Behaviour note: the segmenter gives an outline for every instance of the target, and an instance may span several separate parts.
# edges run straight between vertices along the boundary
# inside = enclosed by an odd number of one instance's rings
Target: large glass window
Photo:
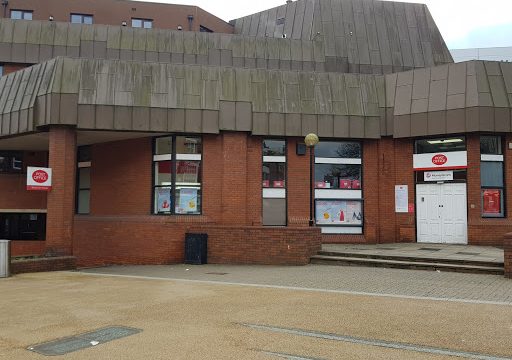
[[[152,27],[153,20],[152,19],[148,19],[132,18],[132,27],[135,28],[140,28],[151,29]]]
[[[505,217],[504,201],[505,193],[504,168],[504,161],[501,136],[481,136],[480,140],[481,160],[480,164],[481,182],[482,217]]]
[[[154,168],[154,182],[153,186],[154,200],[154,208],[153,212],[156,214],[200,214],[201,212],[202,154],[202,141],[200,137],[184,136],[167,136],[154,139],[154,154],[153,158]]]
[[[356,142],[319,142],[315,148],[315,156],[322,158],[352,158],[361,159],[361,144]]]
[[[415,152],[416,154],[444,152],[462,151],[466,151],[466,144],[465,137],[461,136],[462,137],[442,138],[427,139],[415,140]]]
[[[4,67],[1,63],[0,65],[0,77],[3,76],[4,71]]]
[[[286,226],[287,222],[286,201],[286,182],[287,160],[286,153],[287,149],[285,140],[279,139],[264,139],[262,143],[262,152],[263,156],[262,169],[262,200],[263,210],[262,215],[263,225],[268,226]]]
[[[10,15],[11,15],[11,19],[24,20],[32,20],[33,11],[29,10],[11,10]]]
[[[11,240],[45,240],[46,214],[38,213],[0,213],[0,238]]]
[[[77,172],[77,179],[76,210],[77,214],[90,214],[90,203],[91,181],[91,146],[79,146],[77,154],[77,163],[78,167]]]
[[[21,173],[23,170],[23,159],[22,152],[14,151],[0,151],[0,173]]]
[[[361,165],[345,164],[316,164],[315,169],[315,183],[317,188],[344,189],[361,189]]]
[[[93,15],[83,14],[72,14],[71,13],[70,18],[71,23],[78,24],[93,24]]]

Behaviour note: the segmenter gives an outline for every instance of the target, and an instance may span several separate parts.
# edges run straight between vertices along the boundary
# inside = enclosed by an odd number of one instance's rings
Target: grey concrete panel
[[[497,132],[510,132],[511,130],[511,110],[508,108],[495,108],[494,111],[495,123],[495,127],[494,131]]]
[[[348,116],[334,116],[333,121],[333,135],[334,137],[343,138],[347,138],[351,136],[350,129],[350,120]]]
[[[465,101],[466,97],[464,93],[460,94],[452,95],[448,95],[447,100],[447,108],[448,110],[455,109],[461,109],[465,107]]]
[[[253,123],[252,134],[255,135],[269,135],[269,126],[268,113],[259,113],[255,112],[254,114],[253,112]]]
[[[486,131],[491,132],[495,131],[495,116],[494,111],[495,109],[491,107],[480,107],[479,109],[478,107],[479,115],[479,131]]]
[[[78,119],[78,94],[61,94],[60,101],[60,116],[59,114],[61,124],[72,125],[77,125]]]
[[[11,61],[17,63],[25,63],[26,61],[26,44],[21,44],[13,43],[12,46]]]
[[[302,126],[301,124],[302,133],[302,137],[310,133],[313,133],[318,134],[318,123],[317,116],[315,115],[302,114],[301,117]]]
[[[448,86],[448,90],[447,94],[449,95],[460,94],[464,94],[466,89],[466,63],[459,63],[457,64],[453,64],[449,66]]]
[[[365,136],[365,118],[361,116],[350,116],[349,119],[349,129],[350,137],[355,138],[364,138]]]
[[[447,80],[432,81],[430,88],[429,107],[429,111],[439,111],[446,110],[447,94]],[[433,73],[433,68],[432,71]]]
[[[80,48],[77,46],[67,46],[66,49],[66,57],[76,58],[80,57]],[[27,56],[28,58],[28,54],[27,52]],[[38,48],[39,50],[39,47]],[[28,52],[28,49],[27,50]]]
[[[60,123],[61,119],[60,118],[60,103],[61,95],[59,94],[52,94],[46,99],[49,101],[49,105],[47,108],[47,116],[46,121],[48,121],[48,123]]]
[[[507,90],[506,90],[504,81],[502,76],[489,75],[488,78],[492,98],[494,106],[499,108],[506,107],[504,108],[512,107],[512,104],[509,104]]]
[[[367,138],[379,139],[381,136],[381,122],[379,117],[375,117],[371,116],[373,117],[368,117],[364,118],[364,137]]]
[[[132,60],[135,61],[140,62],[144,62],[146,59],[146,55],[144,50],[134,50],[132,53]]]
[[[466,113],[465,109],[456,109],[454,110],[448,110],[446,114],[447,119],[446,124],[446,133],[462,133],[466,131]]]
[[[287,136],[285,129],[285,115],[281,113],[270,113],[269,116],[269,135],[274,136],[281,136],[286,134]],[[300,136],[300,130],[298,135],[295,136]],[[299,121],[300,123],[300,118]]]
[[[107,59],[115,60],[120,59],[120,51],[119,49],[115,49],[107,48]]]
[[[171,54],[167,52],[161,52],[157,53],[157,61],[161,63],[170,63],[171,61]]]
[[[221,61],[220,65],[223,66],[232,66],[233,64],[233,55],[231,50],[227,50],[223,49],[221,50],[220,51],[220,61]]]
[[[114,130],[132,130],[132,125],[133,107],[125,106],[115,106],[114,111]]]
[[[12,61],[12,44],[10,43],[0,43],[0,61],[4,62],[8,62]]]
[[[146,51],[145,54],[145,61],[148,62],[158,62],[160,61],[159,57],[159,53],[155,51]],[[169,57],[170,59],[170,55],[169,53]]]
[[[251,131],[252,127],[252,108],[250,102],[236,102],[235,108],[236,118],[236,131]]]
[[[20,124],[19,117],[19,112],[17,111],[13,111],[15,112],[11,112],[10,117],[10,127],[8,131],[8,134],[15,134],[19,132],[19,122]]]
[[[428,99],[419,99],[417,100],[412,100],[411,109],[411,114],[424,113],[428,112]]]
[[[484,64],[486,72],[488,76],[500,76],[502,75],[499,62],[491,61],[485,61]]]
[[[413,72],[414,78],[412,99],[428,99],[429,95],[430,85],[430,69],[418,69]]]
[[[301,115],[299,114],[285,114],[285,130],[286,136],[300,136],[302,135],[301,126]]]
[[[154,131],[160,132],[164,132],[168,130],[167,113],[167,109],[161,108],[151,108],[150,111],[150,121],[149,130]]]
[[[219,111],[207,110],[203,110],[202,121],[202,132],[205,133],[214,134],[218,134],[219,132]]]
[[[78,108],[78,116],[77,127],[83,129],[96,129],[95,120],[96,115],[95,114],[96,110],[94,105],[79,105]]]
[[[114,129],[114,106],[98,105],[95,108],[95,119],[96,117],[95,129],[110,130]]]
[[[396,138],[410,137],[411,135],[411,116],[409,115],[403,115],[399,116],[395,116],[394,118],[393,127],[393,136]]]
[[[411,136],[423,136],[428,133],[428,117],[427,113],[420,113],[416,114],[412,114],[411,117]]]
[[[398,86],[396,90],[395,109],[395,115],[402,115],[411,113],[412,89],[413,89],[412,85],[407,85],[403,86]]]
[[[168,112],[168,130],[171,132],[185,132],[185,110],[183,109],[169,109]]]
[[[479,110],[476,106],[471,108],[466,108],[465,110],[466,124],[466,131],[468,132],[472,132],[479,131]]]
[[[135,131],[149,131],[150,129],[150,109],[146,107],[141,107],[135,106],[137,107],[133,107],[132,120],[132,130]]]
[[[171,63],[176,64],[184,64],[184,54],[182,53],[171,53],[170,58]]]
[[[319,115],[317,121],[318,121],[317,132],[316,132],[320,138],[325,137],[333,137],[334,135],[334,117],[331,115]],[[304,131],[304,120],[303,122],[303,133]],[[303,115],[303,119],[306,116],[308,115]],[[309,131],[308,133],[311,132],[315,132],[313,131]]]
[[[119,55],[119,59],[121,60],[128,61],[132,61],[133,59],[133,52],[132,50],[120,49]]]
[[[428,134],[430,135],[445,134],[446,132],[447,126],[446,111],[435,111],[433,112],[429,112],[428,115]]]
[[[185,130],[186,132],[195,133],[201,133],[202,127],[202,110],[186,109],[185,112]]]

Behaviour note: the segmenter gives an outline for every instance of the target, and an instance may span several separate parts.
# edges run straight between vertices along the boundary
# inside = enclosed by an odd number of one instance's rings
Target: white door
[[[418,242],[423,243],[436,243],[467,244],[467,209],[466,184],[454,183],[447,183],[445,184],[418,184],[416,188],[417,232]]]

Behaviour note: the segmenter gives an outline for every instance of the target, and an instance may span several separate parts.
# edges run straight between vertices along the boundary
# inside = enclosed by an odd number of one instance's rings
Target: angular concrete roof
[[[471,61],[467,62],[415,70],[386,76],[387,98],[386,106],[392,108],[392,112],[388,111],[389,117],[393,116],[393,136],[398,137],[404,137],[451,133],[459,133],[476,131],[511,132],[512,86],[512,63],[484,61]]]
[[[156,29],[144,29],[118,26],[98,25],[86,25],[58,22],[0,19],[0,62],[26,63],[33,64],[46,61],[58,56],[65,56],[77,58],[125,60],[182,64],[191,64],[269,69],[300,70],[324,72],[326,60],[322,41],[299,40],[272,38],[257,38],[250,36],[214,33],[191,32]]]
[[[264,70],[191,65],[182,65],[104,60],[57,58],[0,78],[0,136],[12,135],[36,130],[40,127],[52,124],[76,125],[78,129],[208,133],[217,133],[221,130],[247,131],[259,135],[301,136],[316,130],[323,137],[379,138],[385,102],[384,78],[371,75]]]
[[[370,0],[297,0],[275,8],[235,20],[235,33],[260,37],[282,37],[284,33],[290,39],[323,39],[328,71],[375,73],[388,73],[449,63],[453,63],[452,57],[426,5],[399,2]]]

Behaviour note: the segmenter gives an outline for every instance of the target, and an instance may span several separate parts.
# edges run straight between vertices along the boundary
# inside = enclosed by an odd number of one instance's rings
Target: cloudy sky
[[[449,47],[453,49],[460,48],[512,46],[512,0],[408,0],[407,2],[423,3],[427,4]],[[284,4],[285,0],[171,0],[150,0],[156,2],[196,5],[210,12],[227,21]]]

